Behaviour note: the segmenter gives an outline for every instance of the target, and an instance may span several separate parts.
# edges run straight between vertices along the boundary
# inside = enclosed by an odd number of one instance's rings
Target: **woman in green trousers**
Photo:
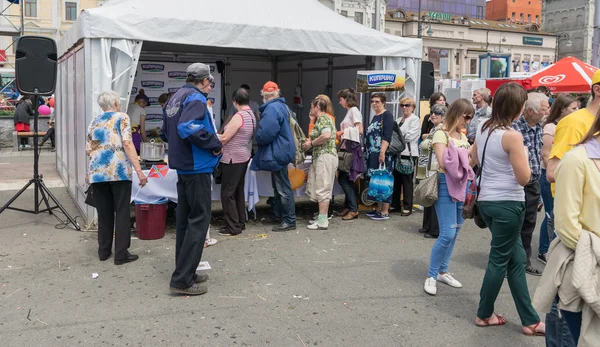
[[[521,133],[512,129],[512,122],[522,115],[524,104],[528,95],[521,85],[513,82],[501,86],[496,92],[491,119],[484,122],[477,131],[475,142],[470,151],[472,162],[482,167],[482,173],[478,203],[480,213],[492,233],[492,239],[488,263],[480,294],[480,302],[475,324],[482,327],[501,325],[506,324],[506,319],[498,314],[494,313],[494,305],[506,275],[512,296],[522,323],[522,332],[527,335],[536,336],[543,336],[545,332],[545,325],[533,308],[525,276],[526,256],[521,240],[520,231],[524,220],[525,204],[524,186],[529,182],[531,174],[528,157]]]

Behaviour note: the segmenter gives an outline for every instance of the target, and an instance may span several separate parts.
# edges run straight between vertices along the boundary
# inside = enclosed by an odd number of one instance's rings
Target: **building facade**
[[[535,24],[521,25],[504,22],[472,19],[461,17],[454,17],[443,14],[433,14],[434,20],[430,19],[432,13],[428,13],[422,24],[423,52],[423,60],[433,62],[436,78],[443,78],[452,79],[478,76],[480,69],[479,55],[490,53],[510,55],[510,76],[520,76],[533,73],[556,61],[555,51],[556,43],[556,38],[554,34],[540,31],[540,26]],[[387,12],[385,31],[390,34],[409,37],[418,37],[417,13],[412,13],[400,9]],[[422,11],[422,17],[427,14]]]
[[[549,32],[556,34],[558,43],[558,56],[561,58],[567,56],[573,56],[585,62],[598,66],[598,53],[599,55],[598,41],[600,38],[599,28],[600,24],[600,3],[596,4],[597,0],[545,0],[543,5],[542,14],[542,29]],[[596,40],[596,45],[594,45],[594,35]]]
[[[387,0],[388,3],[387,10],[402,9],[408,12],[419,12],[419,1],[421,4],[420,11],[443,13],[458,17],[464,16],[476,19],[484,19],[486,12],[486,0]]]
[[[486,20],[505,21],[522,24],[530,24],[532,23],[541,24],[542,12],[542,0],[492,0],[487,2],[486,7]]]
[[[20,0],[23,4],[24,13],[24,35],[34,35],[51,37],[57,40],[67,31],[74,22],[81,11],[85,9],[101,6],[109,0]],[[2,6],[6,16],[0,16],[0,27],[7,29],[0,32],[4,36],[0,36],[0,47],[5,50],[8,63],[7,65],[11,65],[14,60],[14,42],[19,35],[21,28],[20,18],[21,14],[21,5],[12,5],[4,0]],[[7,31],[11,28],[14,33]]]
[[[319,2],[333,10],[339,14],[366,26],[383,31],[385,24],[386,2],[383,0],[319,0]]]

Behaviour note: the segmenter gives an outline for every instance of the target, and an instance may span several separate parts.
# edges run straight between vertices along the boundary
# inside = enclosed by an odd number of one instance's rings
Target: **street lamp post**
[[[502,43],[505,43],[506,41],[506,34],[502,33],[500,37],[499,46],[499,53],[502,53]]]
[[[565,41],[565,46],[569,48],[570,47],[572,46],[572,41],[571,41],[569,33],[557,33],[556,36],[556,47],[555,58],[555,62],[559,60],[559,56],[560,48],[559,50],[560,42]]]

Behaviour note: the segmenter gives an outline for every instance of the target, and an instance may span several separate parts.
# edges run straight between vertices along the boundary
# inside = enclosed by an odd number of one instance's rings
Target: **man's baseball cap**
[[[592,80],[592,85],[594,85],[600,83],[600,69],[598,69],[594,74]]]
[[[274,82],[270,81],[268,81],[264,86],[262,90],[264,92],[270,93],[279,90],[279,89],[278,85]]]
[[[191,75],[195,77],[198,77],[202,79],[208,78],[210,81],[214,80],[214,76],[211,73],[210,68],[208,65],[201,63],[194,63],[187,68],[187,76]]]

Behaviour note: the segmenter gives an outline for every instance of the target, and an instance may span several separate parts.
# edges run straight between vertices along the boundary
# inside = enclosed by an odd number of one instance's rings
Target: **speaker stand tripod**
[[[39,97],[37,94],[32,102],[34,106],[34,134],[33,138],[34,146],[34,173],[33,178],[0,209],[0,213],[1,213],[8,209],[27,213],[36,214],[47,212],[51,215],[53,214],[53,210],[58,209],[64,214],[68,221],[76,230],[80,231],[81,228],[75,219],[73,219],[43,182],[43,175],[39,174],[39,162],[38,139],[38,112],[37,108],[39,103]],[[31,185],[33,185],[34,193],[34,210],[29,210],[9,206],[20,197]],[[50,207],[49,199],[53,201],[56,206]],[[40,209],[41,203],[45,203],[46,209]]]

